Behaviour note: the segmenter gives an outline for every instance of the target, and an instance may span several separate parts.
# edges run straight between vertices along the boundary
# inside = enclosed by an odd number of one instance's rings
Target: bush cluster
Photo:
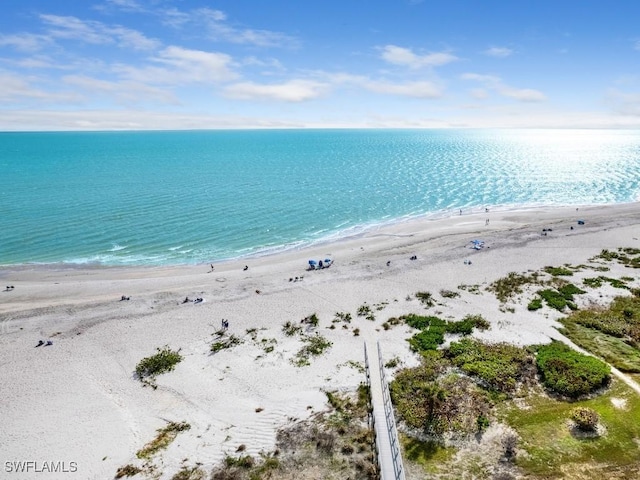
[[[538,349],[536,362],[544,384],[549,389],[561,395],[573,398],[588,394],[606,385],[610,378],[610,367],[603,362],[593,357],[582,354],[559,342],[554,341],[550,344],[542,346]]]
[[[598,413],[592,409],[587,407],[575,407],[571,412],[571,418],[575,423],[578,429],[587,432],[592,432],[596,431],[600,419]]]
[[[477,340],[465,338],[458,342],[452,342],[445,354],[454,364],[467,374],[478,378],[491,389],[503,393],[509,393],[514,392],[518,384],[529,380],[533,369],[533,359],[530,353],[523,349],[506,343],[486,344]]]

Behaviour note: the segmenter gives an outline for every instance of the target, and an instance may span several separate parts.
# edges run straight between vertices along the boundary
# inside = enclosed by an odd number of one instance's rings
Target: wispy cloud
[[[404,83],[394,83],[375,81],[368,81],[361,84],[368,90],[377,93],[402,96],[425,99],[441,98],[442,92],[438,86],[431,82],[423,81],[419,81]]]
[[[164,49],[151,59],[152,62],[161,66],[150,65],[143,67],[138,67],[122,64],[114,66],[114,70],[128,80],[148,84],[180,85],[198,83],[217,83],[231,81],[237,79],[239,75],[232,69],[232,60],[230,56],[222,53],[193,50],[175,46],[171,46]]]
[[[28,33],[19,33],[21,34],[5,35],[0,35],[0,46],[8,46],[22,52],[33,52],[38,51],[46,47],[52,43],[50,38],[44,35]]]
[[[82,75],[69,75],[62,78],[64,83],[73,87],[78,88],[88,93],[91,98],[102,95],[112,98],[119,104],[130,105],[142,103],[149,101],[165,103],[166,104],[179,104],[178,100],[173,93],[163,89],[139,83],[128,81],[109,81],[90,77]]]
[[[223,11],[206,7],[198,9],[184,11],[174,8],[168,9],[161,12],[163,23],[176,28],[186,28],[190,26],[198,26],[204,36],[212,40],[237,44],[245,44],[263,47],[297,47],[299,42],[295,37],[279,32],[263,29],[246,28],[241,26],[234,25]]]
[[[488,56],[494,57],[503,58],[510,56],[513,54],[513,50],[505,47],[491,47],[486,50],[483,53]]]
[[[48,36],[59,39],[76,40],[93,44],[115,44],[123,48],[131,48],[137,50],[150,50],[156,48],[160,45],[159,41],[147,37],[143,34],[137,31],[120,26],[110,26],[98,21],[90,20],[84,20],[71,16],[61,16],[46,14],[41,14],[40,19],[49,27]]]
[[[610,89],[606,95],[606,99],[611,106],[612,109],[617,113],[628,116],[636,116],[640,117],[640,92],[625,92],[615,89]]]
[[[503,96],[524,102],[540,102],[546,100],[546,96],[541,92],[537,90],[525,88],[515,88],[504,83],[501,78],[495,76],[472,73],[466,73],[460,77],[465,80],[475,81],[481,83],[485,88],[485,89],[494,91]]]
[[[31,82],[23,76],[19,76],[13,73],[0,71],[0,83],[2,87],[0,90],[0,102],[5,103],[17,103],[31,100],[40,103],[76,103],[80,101],[82,97],[76,93],[56,92],[50,92],[33,86]]]
[[[252,82],[243,82],[227,86],[224,90],[224,95],[229,98],[244,100],[273,100],[291,102],[299,102],[311,100],[320,97],[326,92],[329,86],[325,83],[309,80],[291,80],[287,82],[276,84],[260,84]]]
[[[380,49],[382,59],[391,64],[403,66],[413,69],[441,66],[452,62],[458,60],[458,57],[446,52],[439,52],[420,55],[416,54],[410,49],[405,48],[393,45],[386,45]]]

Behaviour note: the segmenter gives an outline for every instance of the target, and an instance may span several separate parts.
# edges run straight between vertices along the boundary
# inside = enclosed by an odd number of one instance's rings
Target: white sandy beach
[[[493,327],[476,335],[487,340],[528,344],[543,343],[558,335],[555,310],[527,311],[526,302],[514,303],[515,312],[503,311],[494,295],[483,290],[489,283],[511,272],[533,271],[548,265],[582,264],[605,248],[640,247],[640,205],[630,204],[610,206],[552,207],[487,212],[483,209],[434,220],[414,220],[381,228],[358,237],[275,255],[216,264],[212,273],[209,265],[155,268],[65,268],[25,267],[0,269],[0,290],[6,285],[16,288],[0,292],[0,377],[2,381],[0,451],[3,473],[7,462],[21,461],[77,463],[75,474],[13,474],[5,478],[58,478],[111,479],[119,466],[140,463],[135,454],[169,421],[187,422],[192,426],[152,460],[168,479],[184,465],[200,464],[207,471],[243,444],[250,455],[273,450],[277,429],[326,408],[325,389],[354,389],[365,377],[352,363],[363,364],[363,342],[379,340],[385,358],[399,357],[405,366],[418,363],[405,340],[413,334],[406,325],[385,330],[380,326],[391,317],[427,311],[414,295],[418,291],[432,292],[440,304],[428,310],[444,318],[460,319],[467,314],[482,314]],[[288,321],[296,323],[315,312],[320,321],[317,331],[333,343],[332,349],[306,367],[296,367],[290,361],[301,346],[300,339],[283,335],[281,326]],[[173,371],[157,377],[158,390],[145,387],[133,375],[137,363],[164,345],[181,350],[184,359]],[[242,344],[210,355],[210,346],[223,318],[230,320],[229,332],[245,340]],[[349,312],[353,317],[348,329],[329,329],[336,312]],[[621,291],[610,288],[601,295],[582,295],[579,301],[605,303]],[[307,260],[333,258],[334,264],[328,269],[307,272]],[[370,321],[356,315],[359,306],[370,304],[377,320]],[[444,289],[460,292],[460,297],[445,300],[437,293]],[[462,285],[480,285],[480,295],[457,289]],[[483,239],[486,247],[477,251],[470,248],[473,239]],[[181,303],[186,296],[205,298],[202,304]],[[621,266],[609,276],[632,275]],[[40,339],[53,341],[52,345],[34,348]],[[269,353],[262,347],[268,343],[276,347]],[[540,235],[543,228],[553,229],[546,236]],[[255,339],[246,331],[256,328]]]

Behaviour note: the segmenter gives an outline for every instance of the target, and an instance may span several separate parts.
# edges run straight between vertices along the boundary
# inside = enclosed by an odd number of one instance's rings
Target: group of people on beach
[[[53,345],[53,342],[51,340],[47,340],[46,342],[43,340],[39,340],[38,344],[35,346],[36,348],[42,346],[49,346]]]
[[[5,292],[6,291],[10,291],[14,289],[16,287],[12,286],[6,286]]]
[[[221,324],[221,329],[223,330],[227,330],[229,327],[229,321],[224,319],[222,319]]]

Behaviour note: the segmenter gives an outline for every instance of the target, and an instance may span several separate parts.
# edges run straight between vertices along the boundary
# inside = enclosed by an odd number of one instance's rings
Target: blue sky
[[[638,128],[640,119],[640,1],[546,0],[324,0],[320,2],[297,0],[1,0],[0,5],[0,130],[85,130],[140,129],[350,127],[392,128],[503,127],[537,127]]]

